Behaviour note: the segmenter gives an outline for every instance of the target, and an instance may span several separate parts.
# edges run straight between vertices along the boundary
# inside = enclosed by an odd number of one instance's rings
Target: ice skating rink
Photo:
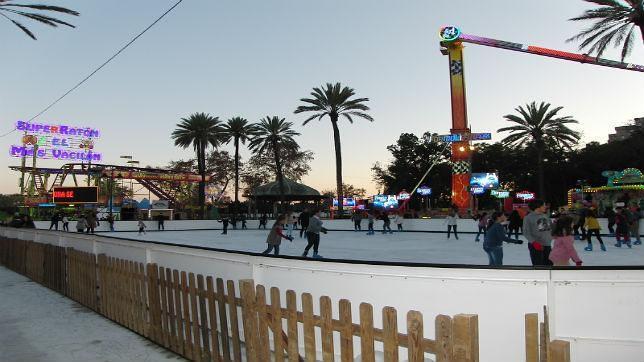
[[[327,235],[322,233],[319,252],[326,259],[345,259],[365,261],[405,262],[451,264],[488,265],[488,259],[482,248],[482,242],[474,242],[475,234],[459,233],[459,241],[452,237],[448,240],[445,233],[411,232],[395,232],[391,234],[382,234],[378,232],[374,235],[366,235],[366,232],[341,231],[329,231]],[[265,249],[268,230],[252,230],[229,230],[227,235],[222,235],[220,230],[168,231],[150,231],[146,234],[139,236],[137,232],[101,232],[100,235],[121,238],[197,246],[240,251],[261,252]],[[583,250],[587,243],[583,241],[576,241],[575,246],[585,266],[605,266],[644,265],[644,247],[635,245],[630,249],[624,245],[620,248],[615,247],[615,237],[603,237],[607,252],[600,251],[598,241],[593,241],[594,250],[590,252]],[[526,241],[520,236],[525,241],[523,245],[504,244],[504,265],[531,265]],[[283,240],[280,249],[280,255],[301,256],[307,240],[299,238],[299,229],[293,241]]]

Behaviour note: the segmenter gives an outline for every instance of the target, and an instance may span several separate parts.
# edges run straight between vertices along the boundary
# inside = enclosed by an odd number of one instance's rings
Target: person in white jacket
[[[453,230],[455,238],[456,239],[458,240],[457,228],[458,224],[459,217],[456,211],[452,210],[448,215],[443,223],[447,224],[448,229],[447,230],[447,239],[449,239],[451,234],[452,229]]]
[[[394,221],[397,227],[398,232],[399,231],[403,231],[403,226],[404,220],[403,213],[401,212],[397,214]]]

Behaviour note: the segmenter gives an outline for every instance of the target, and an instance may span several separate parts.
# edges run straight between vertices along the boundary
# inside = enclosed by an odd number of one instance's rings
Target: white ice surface
[[[394,232],[394,234],[382,234],[378,232],[370,236],[363,232],[341,231],[331,231],[327,234],[322,234],[319,251],[324,258],[372,261],[431,263],[444,264],[488,265],[488,258],[482,247],[483,242],[474,242],[475,234],[459,233],[459,241],[452,236],[448,241],[445,233]],[[123,238],[216,248],[221,249],[256,252],[262,252],[266,247],[267,230],[229,230],[227,235],[222,235],[220,230],[206,230],[204,231],[166,231],[162,232],[152,231],[140,236],[135,232],[101,232],[100,235]],[[644,247],[638,245],[629,250],[624,244],[621,248],[615,248],[615,237],[602,237],[608,250],[604,252],[600,250],[598,242],[593,238],[593,252],[583,251],[587,241],[575,241],[575,247],[585,266],[607,265],[611,266],[628,265],[644,265]],[[504,243],[504,265],[531,265],[526,241],[521,237],[525,244],[519,245]],[[299,239],[299,231],[295,231],[293,243],[283,239],[279,250],[281,255],[300,256],[306,245],[306,239]]]

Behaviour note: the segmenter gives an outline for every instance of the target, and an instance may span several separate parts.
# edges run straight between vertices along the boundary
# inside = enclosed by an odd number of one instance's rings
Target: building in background
[[[635,131],[640,130],[644,130],[644,117],[635,118],[632,123],[624,126],[615,127],[615,134],[609,134],[608,138],[608,142],[622,141],[630,137]]]

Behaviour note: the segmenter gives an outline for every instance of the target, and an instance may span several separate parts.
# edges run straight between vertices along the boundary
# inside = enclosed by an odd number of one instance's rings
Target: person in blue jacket
[[[507,235],[502,223],[506,221],[506,215],[503,213],[498,211],[493,213],[490,219],[490,226],[488,227],[484,237],[483,249],[487,253],[489,260],[489,266],[503,266],[503,250],[502,245],[504,241],[509,243],[522,244],[522,240],[513,239],[508,236]]]

